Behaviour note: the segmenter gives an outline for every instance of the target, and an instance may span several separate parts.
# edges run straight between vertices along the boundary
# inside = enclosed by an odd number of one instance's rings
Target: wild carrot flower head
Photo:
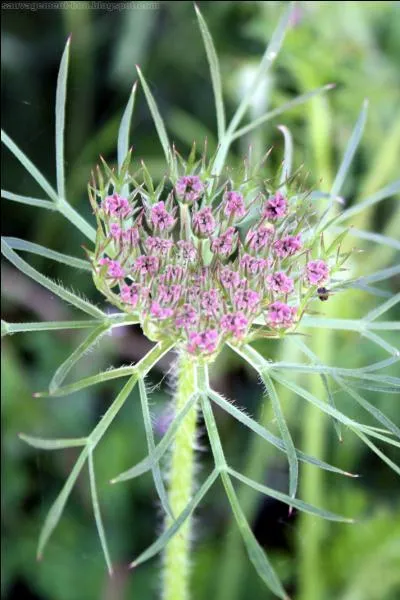
[[[326,250],[318,230],[318,219],[307,194],[288,187],[266,191],[256,182],[234,180],[218,181],[211,176],[204,157],[191,174],[184,164],[184,175],[176,174],[155,189],[147,174],[142,183],[133,180],[126,171],[121,181],[116,177],[92,185],[91,200],[98,223],[96,248],[90,255],[95,283],[110,302],[139,319],[145,334],[152,340],[167,339],[187,352],[209,360],[220,351],[225,342],[239,345],[260,337],[279,337],[294,330],[313,299],[318,297],[317,291],[341,266],[342,262],[337,247]]]

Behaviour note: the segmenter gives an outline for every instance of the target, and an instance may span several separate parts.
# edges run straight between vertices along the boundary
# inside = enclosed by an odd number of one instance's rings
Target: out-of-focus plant
[[[149,454],[135,466],[116,477],[114,483],[131,479],[151,470],[165,517],[164,533],[130,565],[136,567],[163,550],[163,597],[169,600],[183,600],[189,597],[191,515],[217,479],[221,479],[250,559],[261,578],[278,597],[287,598],[276,572],[256,539],[240,505],[233,483],[238,481],[293,508],[334,521],[352,521],[297,499],[299,462],[350,477],[350,473],[295,448],[276,387],[277,383],[332,417],[339,439],[343,426],[355,434],[398,474],[400,468],[375,444],[376,440],[399,448],[400,429],[362,394],[362,389],[396,393],[399,388],[399,379],[379,372],[398,361],[400,352],[383,338],[380,332],[398,330],[400,323],[376,320],[400,301],[397,293],[358,320],[320,316],[314,307],[351,287],[381,296],[374,284],[400,273],[398,266],[377,271],[360,278],[346,277],[353,251],[343,249],[352,217],[400,191],[399,180],[366,197],[353,208],[342,210],[342,189],[366,122],[367,104],[362,109],[329,192],[311,191],[300,170],[293,172],[293,142],[288,128],[280,127],[285,143],[284,161],[274,178],[266,179],[263,169],[266,158],[254,160],[250,150],[241,167],[228,165],[232,143],[274,117],[270,112],[241,127],[253,98],[277,56],[293,14],[290,6],[279,22],[257,70],[228,126],[226,121],[218,59],[208,27],[199,10],[195,9],[210,68],[217,120],[218,148],[210,157],[206,148],[199,154],[194,144],[188,160],[183,159],[169,140],[165,126],[147,82],[138,68],[138,74],[166,159],[166,176],[156,184],[144,163],[133,168],[128,135],[136,94],[135,83],[119,127],[116,170],[101,162],[89,184],[89,196],[98,227],[94,228],[66,201],[64,162],[65,109],[70,40],[66,45],[59,72],[56,97],[56,190],[4,132],[1,139],[41,187],[49,199],[29,197],[3,191],[3,198],[61,213],[88,239],[87,260],[67,256],[24,240],[4,237],[1,252],[17,268],[56,295],[90,316],[90,320],[38,323],[2,323],[2,335],[31,331],[89,328],[90,334],[58,368],[46,391],[35,396],[60,397],[115,378],[130,378],[92,432],[86,438],[44,439],[21,434],[21,438],[34,447],[47,450],[82,447],[80,455],[45,522],[39,540],[38,557],[58,523],[67,500],[82,469],[87,463],[95,519],[109,573],[113,571],[100,511],[93,457],[93,452],[137,383],[139,390]],[[289,466],[288,495],[270,488],[234,470],[225,457],[212,409],[214,403],[256,434],[286,454]],[[255,370],[262,381],[279,428],[280,438],[210,387],[209,368],[226,345]],[[107,332],[118,327],[139,323],[154,347],[135,365],[109,370],[63,386],[71,367]],[[323,357],[315,355],[321,344],[304,342],[303,329],[317,332],[334,329],[357,332],[388,352],[389,358],[356,369],[328,366]],[[171,349],[177,354],[172,373],[176,384],[173,419],[159,444],[155,443],[145,378],[154,365]],[[39,273],[17,254],[17,250],[33,253],[91,273],[96,287],[119,312],[108,313]],[[196,425],[200,413],[204,421],[216,466],[198,489],[195,483],[195,455]],[[261,339],[285,339],[307,357],[307,362],[270,361],[251,345]],[[334,393],[344,392],[377,420],[380,427],[364,424],[343,413],[335,406]],[[279,114],[328,90],[330,85],[306,93],[279,108]],[[290,379],[290,372],[320,377],[312,392]],[[170,448],[167,490],[160,462]],[[381,234],[379,242],[392,248],[396,241]],[[357,230],[358,237],[376,239],[376,234]],[[325,391],[328,403],[318,398]]]

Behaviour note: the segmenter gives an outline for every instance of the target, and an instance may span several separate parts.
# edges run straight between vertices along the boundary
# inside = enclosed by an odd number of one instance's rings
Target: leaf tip
[[[137,566],[137,561],[133,561],[128,565],[128,569],[130,570],[134,570]]]

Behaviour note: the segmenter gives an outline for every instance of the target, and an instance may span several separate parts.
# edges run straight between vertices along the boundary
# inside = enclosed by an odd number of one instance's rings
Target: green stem
[[[326,535],[327,525],[324,520],[302,513],[300,517],[298,545],[299,575],[299,600],[319,600],[325,597],[324,567],[322,563],[323,551],[323,541]],[[326,420],[324,413],[308,402],[305,407],[302,420],[303,424],[303,440],[302,447],[304,452],[324,460],[327,439]],[[316,469],[309,465],[304,465],[300,482],[300,497],[307,502],[312,502],[317,505],[324,505],[324,472],[320,469]],[[312,346],[321,363],[328,364],[331,351],[332,337],[332,331],[320,329],[315,335]],[[311,393],[318,398],[323,398],[326,394],[322,378],[318,377],[311,377]]]
[[[177,432],[172,448],[169,478],[169,486],[168,499],[172,514],[176,517],[180,515],[191,499],[192,495],[195,460],[194,444],[196,433],[196,424],[197,414],[195,406],[188,413]],[[189,560],[191,525],[189,518],[181,528],[179,534],[170,541],[165,551],[163,574],[163,588],[164,600],[188,600],[189,592],[190,560]],[[177,414],[186,404],[195,391],[197,386],[196,363],[189,357],[183,354],[178,357],[178,375],[177,388],[175,396],[175,410]],[[166,529],[172,525],[172,519],[166,518]]]

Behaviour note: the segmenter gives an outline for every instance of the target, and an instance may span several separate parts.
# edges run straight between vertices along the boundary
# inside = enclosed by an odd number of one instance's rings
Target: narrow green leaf
[[[368,105],[368,101],[365,100],[361,111],[346,148],[343,159],[331,189],[331,194],[334,196],[338,196],[342,189],[343,184],[347,175],[354,156],[362,136],[367,116]]]
[[[86,270],[92,272],[91,264],[87,261],[57,252],[37,244],[17,238],[11,237],[3,237],[4,241],[13,249],[28,252],[45,257],[50,259],[67,265],[74,268]]]
[[[46,439],[38,437],[28,435],[22,433],[18,434],[19,438],[25,442],[32,447],[44,450],[54,450],[74,447],[85,446],[87,442],[87,438],[56,439]]]
[[[66,197],[65,190],[64,157],[64,141],[66,100],[68,71],[70,44],[70,36],[66,44],[62,57],[58,74],[56,92],[55,115],[55,141],[56,163],[57,185],[58,197],[64,201]]]
[[[398,465],[397,465],[390,459],[365,435],[359,431],[353,429],[354,433],[367,445],[371,448],[374,453],[378,456],[394,471],[400,476],[400,469]]]
[[[136,66],[139,78],[153,119],[168,165],[172,168],[173,166],[173,157],[168,137],[164,123],[161,116],[154,98],[142,73],[139,67]]]
[[[6,133],[2,129],[1,134],[1,140],[21,163],[31,176],[35,179],[38,184],[46,193],[50,199],[57,203],[58,199],[57,193],[54,189],[35,166]]]
[[[296,496],[298,481],[298,462],[296,450],[288,427],[280,403],[279,399],[274,386],[268,374],[261,370],[260,369],[259,374],[264,384],[266,392],[272,403],[273,410],[284,445],[289,465],[289,493],[292,498]]]
[[[102,520],[96,484],[93,456],[92,450],[89,450],[88,457],[88,463],[90,487],[94,514],[97,529],[108,570],[110,576],[113,576],[113,571],[104,528]]]
[[[382,189],[369,196],[363,200],[359,202],[342,212],[338,217],[336,223],[339,223],[352,217],[366,209],[385,199],[389,198],[400,192],[400,179],[399,179],[386,186]]]
[[[281,105],[279,108],[269,111],[249,124],[239,129],[233,134],[231,139],[234,140],[242,137],[266,122],[284,113],[293,108],[306,102],[315,96],[319,95],[335,87],[335,84],[328,84],[318,88],[305,94],[297,96],[297,97]]]
[[[400,293],[397,293],[388,300],[369,312],[364,318],[367,321],[373,321],[380,316],[389,310],[397,304],[400,303]]]
[[[387,416],[383,414],[380,410],[370,403],[354,390],[350,387],[344,383],[342,379],[336,376],[334,376],[335,381],[339,384],[342,389],[346,392],[368,412],[378,421],[386,427],[390,431],[396,436],[400,439],[400,428],[395,425]]]
[[[360,431],[369,432],[368,426],[362,424],[348,417],[341,412],[327,404],[322,402],[315,396],[300,386],[281,376],[274,372],[272,376],[277,381],[285,386],[327,414],[332,416],[345,425],[352,428]]]
[[[135,478],[152,469],[157,464],[167,451],[174,438],[177,431],[185,417],[194,405],[198,398],[197,394],[194,394],[182,409],[174,418],[165,434],[157,446],[155,446],[153,453],[147,456],[133,467],[120,474],[111,480],[112,484],[118,483],[124,481]]]
[[[81,321],[49,322],[15,323],[9,323],[2,320],[2,336],[7,335],[11,335],[16,333],[38,331],[64,330],[71,329],[76,329],[96,327],[100,321],[96,320],[89,320],[85,321]]]
[[[147,394],[144,379],[140,378],[139,381],[139,388],[142,412],[145,429],[146,437],[150,460],[154,463],[152,467],[152,471],[154,483],[162,506],[166,514],[173,519],[175,517],[172,514],[168,499],[168,496],[164,484],[163,479],[158,461],[154,461],[155,444],[152,424]]]
[[[275,490],[257,482],[245,476],[231,468],[228,469],[229,474],[243,483],[262,493],[294,507],[299,510],[328,520],[347,523],[354,523],[353,519],[346,518],[326,510],[319,508]]]
[[[37,398],[42,397],[62,397],[103,382],[123,377],[131,376],[135,374],[141,374],[143,375],[148,371],[144,370],[143,361],[160,346],[157,345],[142,359],[135,366],[130,366],[122,367],[101,372],[93,376],[87,377],[68,385],[59,388],[52,393],[46,392],[40,392],[33,395]],[[161,353],[159,356],[158,360],[172,348],[172,344],[161,344]]]
[[[230,478],[227,473],[220,473],[230,505],[247,550],[248,555],[250,560],[253,564],[258,574],[272,592],[284,600],[289,600],[266,554],[257,541],[246,519],[237,497]]]
[[[118,168],[120,172],[122,167],[122,166],[128,154],[129,150],[129,140],[131,123],[135,100],[137,85],[136,81],[132,88],[132,90],[128,102],[122,117],[118,133],[117,155],[118,159]]]
[[[164,549],[172,537],[178,533],[180,528],[191,515],[208,491],[211,488],[218,476],[218,472],[215,468],[182,512],[176,519],[172,525],[159,536],[157,540],[142,553],[130,564],[130,568],[134,568],[150,559]]]
[[[98,308],[87,301],[79,297],[55,283],[37,271],[17,255],[2,238],[1,245],[1,250],[3,255],[18,269],[26,275],[64,300],[86,313],[98,318],[104,318],[106,315]]]
[[[43,208],[50,210],[57,211],[57,207],[54,202],[46,200],[34,198],[17,194],[12,193],[5,190],[1,190],[1,197],[8,200],[32,206]]]
[[[355,227],[345,228],[338,226],[332,226],[331,229],[332,232],[346,231],[347,235],[360,239],[365,240],[399,250],[400,250],[400,243],[395,239],[385,235],[374,232],[366,231],[354,228]]]
[[[88,452],[87,445],[80,454],[74,466],[61,491],[52,506],[46,518],[40,534],[37,553],[38,561],[42,558],[44,549],[52,533],[59,521],[68,498],[77,479],[84,465],[87,458]]]
[[[81,453],[60,493],[49,511],[40,535],[38,550],[38,558],[41,558],[45,546],[52,532],[58,523],[67,500],[75,482],[88,456],[89,452],[93,451],[117,415],[136,384],[139,375],[145,376],[147,373],[170,348],[169,344],[163,343],[159,343],[154,346],[139,362],[134,373],[118,394],[113,402],[87,439],[87,444]]]
[[[220,69],[218,58],[211,35],[206,22],[203,17],[197,5],[195,6],[196,13],[209,64],[214,96],[216,110],[218,137],[220,141],[225,133],[225,113],[223,99]]]
[[[399,356],[400,354],[400,350],[387,342],[378,335],[374,333],[371,331],[366,331],[362,334],[371,341],[382,348],[389,353],[394,356]]]
[[[285,453],[285,446],[282,440],[274,435],[256,421],[247,415],[241,410],[222,396],[213,390],[209,390],[208,394],[211,399],[225,411],[233,416],[237,420],[278,449]],[[313,465],[328,471],[347,476],[356,477],[356,475],[349,473],[318,459],[308,455],[296,449],[296,453],[299,460],[305,463]]]
[[[109,325],[103,323],[93,330],[89,334],[86,338],[57,369],[49,384],[49,391],[51,395],[58,389],[72,368],[93,345],[96,344],[100,337],[109,329]]]
[[[211,405],[206,394],[204,388],[201,398],[201,404],[208,435],[214,458],[215,465],[218,470],[225,469],[227,466],[220,438]]]
[[[336,410],[336,405],[329,384],[328,379],[325,373],[321,373],[320,376],[324,387],[326,391],[329,404]],[[296,339],[297,344],[300,348],[303,353],[316,363],[321,364],[318,359],[318,358],[308,347],[302,340]],[[340,442],[343,441],[340,423],[334,418],[333,422],[336,433]]]
[[[290,20],[294,6],[294,3],[291,2],[284,12],[275,30],[267,47],[257,70],[255,74],[253,82],[238,107],[228,128],[229,134],[233,134],[236,130],[248,108],[257,89],[277,57],[285,36],[290,24]]]
[[[289,178],[291,174],[292,170],[293,156],[293,143],[292,136],[289,129],[283,125],[279,125],[278,128],[284,136],[284,158],[282,166],[282,171],[280,179],[280,185],[283,191],[286,192],[286,187],[285,183]]]

